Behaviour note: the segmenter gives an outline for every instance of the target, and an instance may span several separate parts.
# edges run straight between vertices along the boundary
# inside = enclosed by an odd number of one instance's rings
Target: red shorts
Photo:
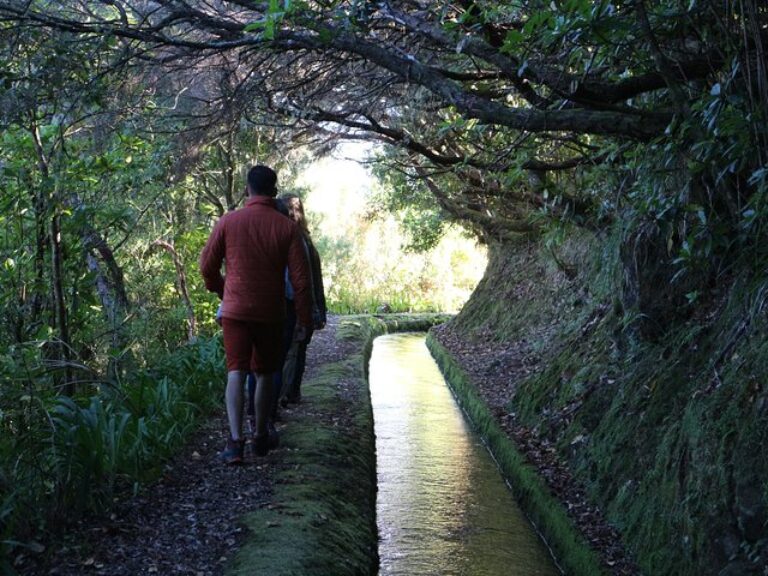
[[[222,322],[224,346],[228,371],[252,371],[259,374],[266,374],[274,372],[279,368],[283,342],[283,321],[275,323],[241,321],[224,317]]]

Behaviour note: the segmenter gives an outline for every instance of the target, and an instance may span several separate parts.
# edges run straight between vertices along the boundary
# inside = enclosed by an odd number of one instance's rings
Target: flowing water
[[[370,382],[376,436],[378,479],[377,519],[379,534],[380,576],[553,576],[558,574],[547,551],[520,510],[498,469],[477,435],[470,429],[425,344],[425,336],[417,334],[394,334],[375,339],[370,366]]]

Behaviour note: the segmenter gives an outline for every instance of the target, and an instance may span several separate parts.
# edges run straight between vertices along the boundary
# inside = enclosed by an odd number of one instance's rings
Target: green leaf
[[[274,20],[270,19],[266,23],[262,37],[266,40],[273,40],[275,36],[275,24]]]
[[[250,23],[245,26],[243,30],[246,32],[251,32],[261,30],[265,27],[267,21],[265,19],[261,19]]]
[[[511,52],[515,50],[525,39],[525,35],[518,30],[513,29],[506,34],[502,48],[502,52]]]

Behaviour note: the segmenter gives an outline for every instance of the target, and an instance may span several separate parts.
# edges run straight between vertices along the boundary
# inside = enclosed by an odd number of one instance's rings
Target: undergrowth
[[[73,398],[56,394],[46,370],[36,369],[20,374],[16,363],[21,354],[31,363],[35,350],[13,350],[0,358],[4,384],[0,393],[0,567],[0,572],[11,572],[10,554],[25,548],[39,552],[41,534],[55,526],[64,527],[84,514],[106,510],[118,489],[138,489],[140,483],[155,478],[164,460],[185,438],[200,416],[208,412],[219,399],[223,360],[220,342],[214,338],[191,344],[164,358],[151,368],[133,374],[118,386],[103,384],[83,386],[78,396]]]
[[[328,307],[330,312],[341,315],[387,313],[436,313],[440,311],[438,303],[422,297],[405,287],[400,291],[395,293],[382,291],[378,293],[365,292],[352,288],[339,288],[328,301]]]

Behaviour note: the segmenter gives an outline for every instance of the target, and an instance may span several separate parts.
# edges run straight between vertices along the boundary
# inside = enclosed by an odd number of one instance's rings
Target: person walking
[[[267,166],[257,165],[248,170],[246,188],[247,200],[244,207],[224,215],[216,224],[200,256],[200,270],[208,290],[222,297],[222,326],[227,368],[226,407],[230,434],[221,456],[226,464],[242,463],[244,450],[243,427],[243,390],[245,378],[250,369],[256,378],[255,404],[256,435],[252,441],[256,455],[265,455],[269,449],[267,420],[271,401],[272,374],[278,367],[282,354],[285,307],[285,270],[287,266],[293,288],[297,318],[295,338],[301,341],[312,322],[310,286],[310,272],[299,227],[275,209],[277,174]],[[222,275],[222,265],[226,261],[226,274]]]
[[[306,337],[299,341],[294,341],[286,356],[283,372],[283,384],[281,394],[281,402],[284,406],[290,403],[298,403],[301,398],[301,385],[306,365],[306,353],[314,331],[324,328],[327,321],[327,312],[321,265],[319,254],[312,241],[309,230],[301,199],[298,195],[288,193],[280,197],[287,207],[289,216],[300,228],[306,256],[310,270],[309,280],[312,305],[312,323],[307,326]]]
[[[279,434],[276,427],[276,422],[278,418],[278,405],[282,383],[282,373],[286,355],[292,344],[294,337],[294,331],[296,323],[296,314],[293,299],[293,291],[287,267],[285,273],[285,294],[286,312],[283,331],[283,346],[278,368],[273,375],[272,382],[271,403],[268,420],[269,446],[270,450],[279,446]],[[256,384],[254,374],[249,372],[246,381],[246,411],[249,431],[255,430],[255,392]],[[289,218],[289,212],[283,201],[278,198],[275,203],[277,211]]]

